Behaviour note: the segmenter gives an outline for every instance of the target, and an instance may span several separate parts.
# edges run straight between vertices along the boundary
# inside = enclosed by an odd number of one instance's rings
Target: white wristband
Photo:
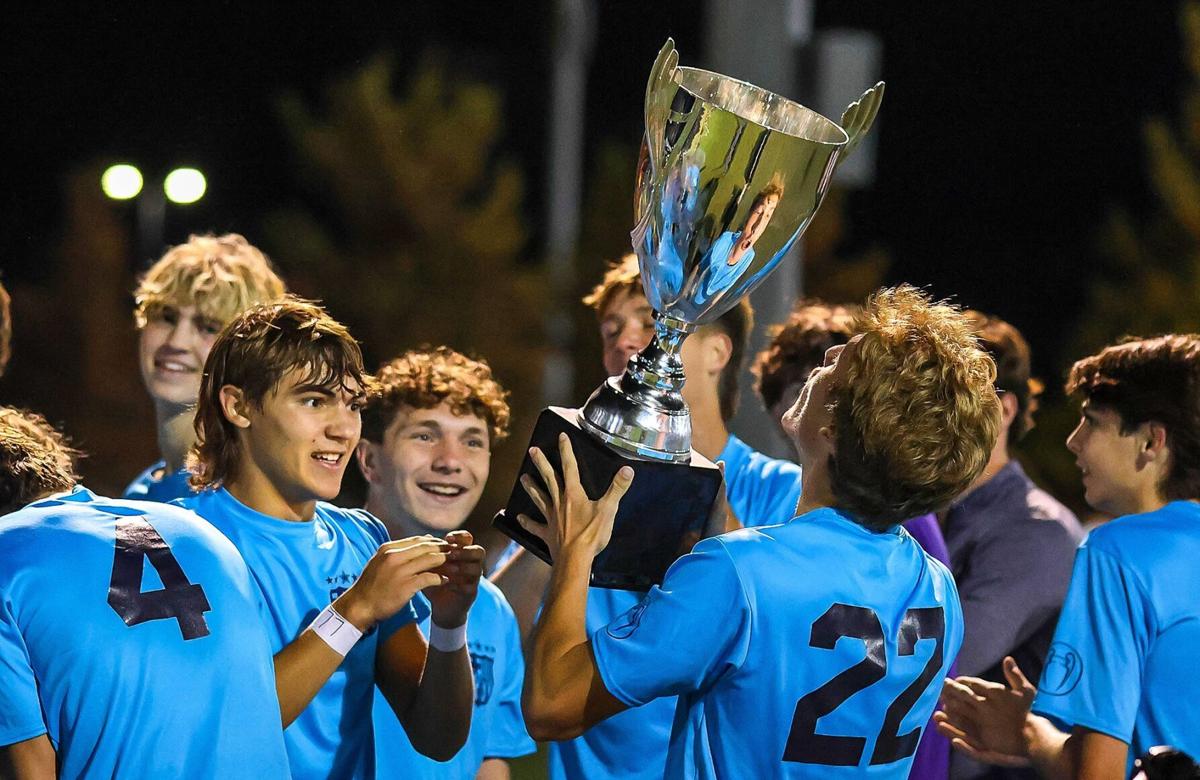
[[[440,652],[447,653],[455,652],[466,645],[466,622],[455,628],[444,628],[431,621],[429,641],[430,647]]]
[[[323,609],[308,627],[335,651],[345,657],[364,634],[361,631],[337,612],[331,604]]]

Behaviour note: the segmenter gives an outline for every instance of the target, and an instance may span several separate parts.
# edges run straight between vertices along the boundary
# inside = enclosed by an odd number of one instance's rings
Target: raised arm
[[[523,515],[519,519],[523,527],[546,541],[554,561],[543,613],[533,633],[523,698],[523,709],[529,733],[536,740],[560,740],[575,737],[595,723],[626,708],[605,687],[599,675],[586,632],[586,604],[591,565],[596,554],[608,544],[619,501],[632,482],[633,470],[626,466],[618,472],[606,493],[597,501],[590,501],[580,482],[577,465],[568,438],[560,434],[559,445],[563,469],[562,485],[542,451],[534,448],[530,453],[544,484],[540,489],[527,474],[521,482],[548,523],[544,526]]]
[[[349,629],[364,633],[401,610],[421,589],[442,584],[447,578],[435,570],[446,562],[450,546],[443,542],[426,536],[384,543],[366,564],[357,582],[330,605],[338,616],[350,624]],[[311,701],[341,663],[345,656],[310,627],[273,657],[283,728],[289,726]]]
[[[469,734],[474,698],[473,675],[466,643],[466,623],[469,610],[476,596],[484,558],[483,548],[473,544],[472,535],[465,531],[454,531],[445,538],[450,546],[447,563],[440,570],[449,578],[445,584],[425,590],[432,607],[430,638],[428,644],[415,625],[406,626],[395,633],[380,646],[376,663],[376,681],[403,726],[413,747],[424,755],[439,761],[449,760],[461,749]]]

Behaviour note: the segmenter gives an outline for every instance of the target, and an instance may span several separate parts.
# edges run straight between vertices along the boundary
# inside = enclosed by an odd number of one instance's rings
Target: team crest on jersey
[[[631,636],[639,626],[642,615],[647,605],[647,597],[614,621],[606,630],[615,639],[625,639]]]
[[[1054,642],[1049,649],[1039,687],[1040,692],[1050,695],[1064,695],[1072,691],[1078,684],[1082,676],[1082,658],[1076,650],[1064,642]]]
[[[491,697],[494,689],[494,648],[477,646],[469,651],[469,655],[474,677],[475,696],[474,703],[477,707],[487,704]]]
[[[350,585],[357,579],[356,575],[344,572],[324,578],[326,583],[330,587],[330,603],[334,601],[348,590]]]

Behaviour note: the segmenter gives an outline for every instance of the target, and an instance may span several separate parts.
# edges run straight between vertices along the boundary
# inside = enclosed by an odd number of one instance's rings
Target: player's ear
[[[243,429],[249,428],[251,423],[248,413],[248,402],[242,389],[232,385],[223,385],[219,392],[219,400],[223,416],[235,426]]]
[[[356,458],[361,472],[368,483],[374,483],[378,474],[376,467],[378,455],[375,444],[366,439],[360,439],[355,450]]]
[[[1139,460],[1141,464],[1158,463],[1162,469],[1166,467],[1167,456],[1169,452],[1166,427],[1162,423],[1151,421],[1141,425],[1136,433],[1140,440]]]
[[[724,370],[732,356],[733,348],[732,339],[723,331],[715,327],[710,333],[706,334],[705,345],[705,370],[714,373],[719,373]]]

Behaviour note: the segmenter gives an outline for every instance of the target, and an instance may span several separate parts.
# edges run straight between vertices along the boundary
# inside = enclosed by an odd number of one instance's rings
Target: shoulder
[[[340,507],[326,502],[317,502],[317,513],[325,520],[339,526],[345,530],[348,535],[367,536],[377,544],[381,544],[389,540],[389,535],[383,523],[377,518],[365,509]]]
[[[511,606],[502,592],[498,587],[482,576],[479,581],[479,588],[475,604],[487,612],[511,616],[515,618],[515,614]]]
[[[1083,545],[1084,549],[1100,551],[1121,561],[1135,560],[1147,554],[1156,555],[1170,547],[1173,538],[1185,523],[1187,528],[1200,521],[1200,506],[1192,502],[1177,501],[1150,512],[1122,516],[1095,528],[1090,532]]]

